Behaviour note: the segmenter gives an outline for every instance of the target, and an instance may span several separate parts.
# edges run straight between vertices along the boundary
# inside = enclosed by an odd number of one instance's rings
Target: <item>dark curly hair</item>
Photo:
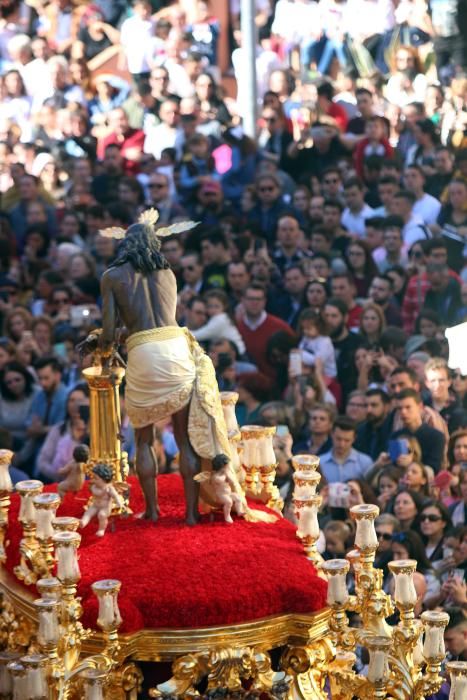
[[[170,268],[169,264],[165,257],[160,251],[161,245],[161,241],[152,225],[136,223],[129,227],[124,238],[119,245],[116,256],[112,262],[111,267],[120,266],[129,262],[136,271],[148,274],[156,270]]]
[[[113,473],[112,468],[108,464],[102,463],[98,463],[93,467],[92,472],[97,476],[107,483],[111,482],[113,477]]]

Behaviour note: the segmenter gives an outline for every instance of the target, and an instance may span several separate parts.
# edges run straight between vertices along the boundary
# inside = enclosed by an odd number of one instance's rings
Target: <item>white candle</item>
[[[114,612],[113,596],[109,594],[104,595],[99,597],[99,622],[104,628],[113,626],[115,617]]]
[[[251,462],[251,458],[250,441],[245,439],[243,442],[242,460],[241,460],[243,465],[248,468],[250,466]]]
[[[444,658],[445,654],[444,635],[444,627],[426,626],[425,636],[423,650],[423,656],[428,660],[440,658]]]
[[[38,641],[42,645],[57,644],[59,639],[59,626],[57,613],[55,608],[51,607],[50,609],[43,609],[39,611]]]
[[[27,692],[27,676],[15,676],[13,680],[13,700],[24,700],[28,697]]]
[[[47,686],[45,676],[44,669],[40,667],[35,667],[29,668],[26,677],[26,691],[28,700],[41,700],[47,697]]]
[[[395,575],[395,599],[397,603],[404,605],[415,605],[418,598],[413,580],[413,574],[403,573],[399,573]]]
[[[85,696],[84,700],[104,700],[103,691],[101,685],[96,683],[91,685],[86,683]]]
[[[19,519],[20,521],[24,521],[35,522],[35,515],[36,513],[34,505],[32,496],[28,495],[23,495],[25,496],[21,496]]]
[[[57,577],[61,580],[70,580],[74,581],[80,579],[80,571],[75,546],[56,546],[57,568]]]
[[[414,648],[413,655],[414,665],[420,666],[424,664],[423,649],[423,641],[421,635],[418,639],[416,644]]]
[[[266,464],[267,466],[274,465],[278,462],[277,461],[273,446],[273,435],[268,435],[265,439],[266,445],[265,450]]]
[[[12,691],[13,681],[11,676],[6,666],[3,662],[0,666],[0,695],[10,695]]]
[[[308,536],[318,538],[319,536],[318,509],[316,505],[311,505],[300,508],[297,512],[298,516],[298,529],[297,533],[299,538]]]
[[[13,487],[12,481],[10,476],[9,469],[10,464],[1,460],[1,454],[2,450],[0,450],[0,490],[5,491],[11,491]]]
[[[370,650],[370,656],[368,670],[368,679],[372,684],[386,680],[388,676],[388,670],[387,653],[382,650],[374,649],[376,650]]]
[[[223,402],[224,395],[226,399],[235,396],[233,395],[239,396],[233,392],[226,392],[221,394],[221,398],[225,422],[226,424],[227,430],[229,433],[233,432],[237,432],[239,430],[235,412],[235,405],[230,401]]]
[[[366,518],[363,518],[356,521],[357,525],[355,540],[355,544],[358,548],[377,547],[378,545],[378,540],[374,526],[374,521]]]
[[[53,510],[46,508],[35,508],[36,518],[36,534],[39,539],[46,539],[50,538],[54,535],[54,531],[52,526],[52,522],[55,516],[55,512]]]
[[[347,601],[349,596],[346,584],[346,573],[345,572],[332,575],[328,578],[328,584],[327,601],[328,605],[344,605]]]
[[[466,700],[467,696],[467,675],[457,675],[451,674],[451,688],[449,698],[449,700]]]

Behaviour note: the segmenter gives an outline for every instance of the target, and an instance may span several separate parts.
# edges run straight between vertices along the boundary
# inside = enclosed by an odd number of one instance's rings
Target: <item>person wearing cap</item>
[[[224,202],[224,197],[221,185],[218,181],[210,178],[203,181],[198,188],[196,196],[196,202],[191,211],[193,218],[206,226],[218,226],[221,218],[233,214],[233,212],[229,204]]]

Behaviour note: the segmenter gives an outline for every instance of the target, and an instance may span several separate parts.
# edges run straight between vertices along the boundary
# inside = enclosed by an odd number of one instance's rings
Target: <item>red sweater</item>
[[[245,343],[248,354],[257,366],[259,371],[274,379],[276,378],[276,369],[267,361],[266,352],[267,345],[271,336],[278,331],[285,331],[292,336],[294,335],[293,331],[289,325],[281,319],[271,314],[267,314],[266,318],[262,324],[255,330],[251,330],[242,320],[238,322],[238,329]]]
[[[394,149],[386,138],[382,138],[379,142],[377,146],[370,144],[369,138],[363,138],[357,145],[354,151],[354,158],[355,170],[360,178],[364,178],[363,166],[365,158],[371,155],[376,155],[387,158],[393,157]]]
[[[133,176],[139,173],[140,168],[139,163],[139,159],[132,154],[130,159],[126,157],[126,153],[135,149],[142,154],[144,145],[145,135],[143,131],[138,129],[130,129],[123,138],[119,138],[114,132],[99,141],[98,145],[97,154],[100,161],[104,158],[105,148],[110,144],[119,146],[121,155],[124,159],[123,167],[126,175]]]

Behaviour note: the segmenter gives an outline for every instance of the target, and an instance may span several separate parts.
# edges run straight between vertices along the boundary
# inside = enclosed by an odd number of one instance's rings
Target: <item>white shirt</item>
[[[427,193],[424,193],[423,197],[416,201],[412,209],[413,213],[418,216],[428,225],[436,222],[441,209],[441,203],[439,200]]]
[[[121,31],[120,42],[125,52],[129,72],[133,74],[137,74],[145,72],[149,72],[150,68],[147,58],[149,51],[149,45],[154,33],[154,24],[153,20],[143,20],[139,17],[135,15],[125,20],[121,27]]]
[[[159,161],[163,149],[168,148],[175,148],[177,153],[177,158],[181,159],[182,153],[182,149],[184,141],[184,133],[182,129],[170,127],[163,122],[157,125],[150,127],[147,132],[144,144],[144,152],[152,154]]]
[[[237,328],[226,313],[224,312],[211,317],[206,324],[195,330],[191,331],[192,335],[199,341],[215,341],[221,339],[227,339],[235,344],[240,354],[243,355],[246,349],[244,341]]]
[[[409,247],[415,242],[419,240],[425,240],[431,236],[424,227],[424,223],[422,218],[412,213],[411,217],[402,230],[402,235],[405,245]]]
[[[348,207],[344,210],[341,219],[341,223],[350,233],[357,234],[358,236],[363,238],[365,235],[365,219],[374,216],[374,210],[365,203],[360,212],[356,214],[350,211]]]

